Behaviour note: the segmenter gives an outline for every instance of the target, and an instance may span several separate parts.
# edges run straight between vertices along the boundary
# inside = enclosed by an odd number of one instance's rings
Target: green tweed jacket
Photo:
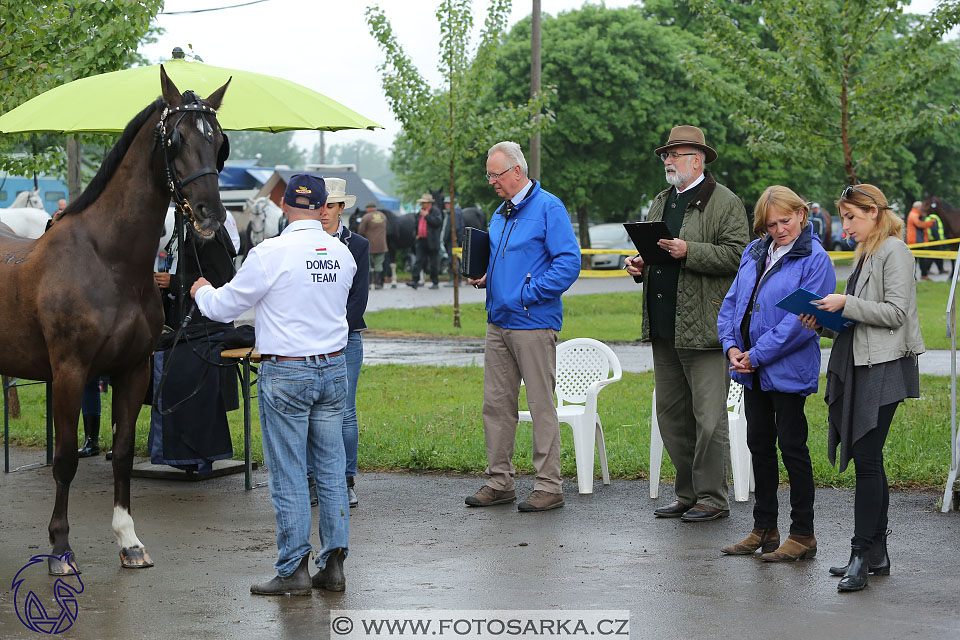
[[[682,260],[677,295],[675,347],[690,349],[719,349],[717,319],[722,302],[736,275],[742,254],[749,241],[749,227],[743,203],[732,191],[716,182],[707,170],[699,194],[686,209],[679,237],[687,242],[687,256]],[[656,196],[647,216],[647,221],[663,220],[664,208],[671,189],[667,189]],[[642,306],[643,312],[641,341],[650,341],[650,331],[645,287]],[[644,282],[649,277],[650,265],[643,268]]]

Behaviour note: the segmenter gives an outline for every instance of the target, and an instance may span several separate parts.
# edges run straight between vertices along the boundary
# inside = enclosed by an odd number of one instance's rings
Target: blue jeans
[[[358,331],[351,331],[349,336],[347,345],[344,350],[344,355],[346,359],[347,379],[347,396],[343,416],[342,435],[346,458],[346,476],[352,477],[357,475],[358,465],[358,441],[359,437],[356,404],[356,396],[358,380],[363,360],[363,350],[362,333]]]
[[[286,578],[295,571],[301,559],[313,549],[310,542],[311,511],[307,479],[307,468],[313,468],[319,499],[319,532],[321,547],[316,562],[323,569],[330,554],[339,547],[347,553],[349,530],[349,510],[345,482],[345,458],[342,435],[343,412],[347,393],[346,359],[343,355],[327,359],[322,357],[305,361],[262,362],[259,374],[259,401],[264,457],[269,471],[271,496],[277,521],[278,558],[275,564],[278,575]]]

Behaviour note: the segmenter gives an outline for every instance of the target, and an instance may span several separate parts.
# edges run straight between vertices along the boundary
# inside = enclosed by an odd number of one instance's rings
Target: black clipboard
[[[677,262],[674,258],[656,243],[661,239],[675,239],[664,221],[655,221],[651,222],[628,222],[623,225],[637,249],[645,264],[667,264]]]
[[[487,232],[471,227],[465,227],[462,248],[462,256],[459,262],[458,269],[461,276],[476,279],[483,277],[486,273],[490,257],[489,236]]]

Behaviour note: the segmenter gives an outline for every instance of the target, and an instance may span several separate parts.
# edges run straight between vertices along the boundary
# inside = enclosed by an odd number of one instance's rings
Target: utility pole
[[[531,97],[538,95],[541,89],[541,0],[533,0],[532,10],[531,35]],[[540,133],[536,133],[530,140],[530,150],[529,177],[540,181],[541,167]],[[531,114],[532,118],[538,119],[540,114]]]
[[[67,170],[68,198],[70,202],[76,199],[80,194],[82,190],[81,163],[81,146],[77,136],[73,135],[67,137],[66,150],[67,148]]]
[[[326,164],[325,157],[325,149],[324,132],[322,129],[320,132],[319,153],[319,164]]]

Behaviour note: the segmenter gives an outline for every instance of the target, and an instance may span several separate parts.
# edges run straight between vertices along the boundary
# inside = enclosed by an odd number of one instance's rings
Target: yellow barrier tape
[[[960,238],[949,238],[949,239],[919,243],[908,244],[907,246],[911,248],[915,248],[933,246],[943,245],[950,244],[956,244],[960,243]]]

